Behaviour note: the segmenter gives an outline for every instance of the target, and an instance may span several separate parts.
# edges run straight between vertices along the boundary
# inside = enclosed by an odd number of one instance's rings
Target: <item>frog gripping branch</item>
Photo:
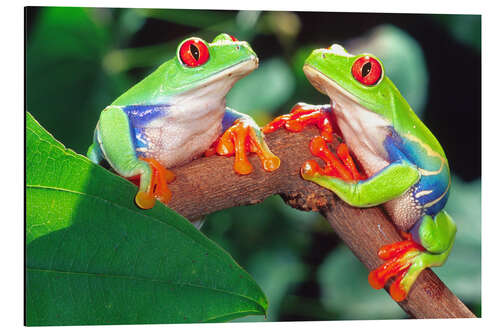
[[[312,159],[305,162],[300,170],[303,178],[327,188],[353,207],[369,207],[382,204],[406,240],[381,247],[378,256],[386,262],[369,274],[369,282],[375,289],[383,288],[392,277],[390,294],[397,301],[404,300],[419,274],[427,267],[443,265],[452,248],[456,231],[455,223],[444,210],[450,187],[450,174],[447,159],[438,141],[413,112],[392,82],[384,74],[382,63],[374,56],[366,54],[356,56],[349,54],[339,45],[313,51],[305,61],[304,72],[314,87],[331,98],[331,104],[318,106],[299,103],[287,114],[277,118],[261,130],[252,118],[228,108],[225,103],[225,96],[236,82],[258,67],[258,58],[247,42],[239,41],[228,34],[220,34],[210,44],[198,38],[185,39],[178,47],[177,55],[122,95],[102,111],[87,155],[94,163],[107,164],[117,173],[139,185],[135,201],[142,209],[153,208],[157,199],[167,204],[173,196],[167,184],[175,181],[175,174],[167,169],[183,165],[202,155],[234,156],[234,172],[243,175],[251,173],[253,168],[247,157],[247,153],[256,153],[265,171],[273,171],[280,167],[280,160],[267,146],[263,135],[283,127],[292,132],[300,132],[308,125],[315,125],[321,132],[309,142],[310,153],[324,161],[324,167]],[[341,142],[333,153],[327,145],[335,140]]]
[[[438,141],[414,113],[406,101],[388,77],[384,75],[384,69],[379,59],[370,54],[352,55],[339,45],[335,44],[327,49],[317,49],[305,60],[304,71],[312,85],[331,99],[331,105],[314,106],[301,103],[296,105],[289,114],[278,117],[264,128],[264,133],[272,132],[281,127],[294,132],[300,131],[308,124],[316,125],[321,130],[321,135],[312,139],[310,146],[311,153],[325,162],[324,169],[313,159],[304,163],[301,170],[302,177],[329,189],[349,205],[357,207],[369,207],[382,204],[401,233],[406,240],[385,246],[379,250],[378,255],[386,263],[369,273],[369,283],[376,289],[383,288],[391,278],[395,278],[390,287],[390,295],[398,302],[405,299],[417,277],[425,268],[444,264],[454,243],[456,227],[452,219],[443,209],[448,198],[450,183],[450,173],[447,159]],[[333,141],[335,132],[339,133],[346,144],[339,145],[335,154],[329,150],[327,143]],[[351,149],[362,170],[359,171],[347,148]]]
[[[189,38],[179,44],[176,57],[166,62],[147,77],[131,88],[103,110],[95,130],[93,143],[86,154],[95,163],[107,162],[116,173],[138,183],[139,189],[135,199],[138,206],[144,209],[152,208],[157,200],[167,203],[172,195],[166,184],[175,180],[175,175],[166,169],[185,164],[205,153],[209,155],[215,153],[226,156],[235,156],[234,171],[240,174],[252,173],[252,167],[245,154],[253,152],[259,156],[266,171],[275,171],[281,162],[269,149],[257,124],[249,117],[226,107],[225,96],[236,82],[258,67],[258,58],[248,43],[237,39],[227,34],[220,34],[210,44],[198,38]]]

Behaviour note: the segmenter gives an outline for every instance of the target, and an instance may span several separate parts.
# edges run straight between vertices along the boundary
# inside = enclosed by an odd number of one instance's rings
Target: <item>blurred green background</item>
[[[229,106],[253,116],[261,126],[276,115],[286,113],[298,101],[323,104],[329,101],[310,85],[302,72],[303,62],[312,49],[328,46],[334,42],[343,44],[350,53],[367,51],[378,55],[384,63],[388,75],[442,144],[448,156],[453,174],[453,184],[447,210],[454,218],[459,228],[455,247],[446,265],[434,270],[448,286],[477,316],[481,315],[481,72],[481,17],[477,15],[364,14],[325,12],[210,11],[200,10],[78,8],[55,7],[27,7],[26,12],[26,108],[57,139],[78,153],[86,154],[100,111],[117,97],[163,62],[174,56],[178,43],[187,37],[197,36],[210,41],[220,32],[226,32],[250,43],[260,58],[259,69],[236,84],[226,99]],[[267,295],[270,304],[267,321],[298,320],[369,319],[404,318],[408,317],[385,292],[372,290],[367,283],[367,270],[346,247],[319,214],[300,212],[285,205],[279,197],[272,197],[255,206],[231,208],[208,216],[202,232],[226,249],[256,280]],[[247,317],[237,321],[263,321],[265,317]]]

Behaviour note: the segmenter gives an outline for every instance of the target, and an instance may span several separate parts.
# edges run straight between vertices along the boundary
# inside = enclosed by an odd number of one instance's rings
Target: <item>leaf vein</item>
[[[135,276],[118,275],[110,274],[95,273],[85,272],[75,272],[65,271],[53,269],[45,269],[39,268],[27,267],[26,270],[28,271],[49,273],[62,274],[79,275],[91,277],[91,276],[98,277],[112,278],[121,279],[125,279],[137,281],[144,281],[148,282],[169,284],[173,285],[190,287],[209,290],[243,298],[248,300],[256,304],[261,308],[263,308],[261,304],[260,305],[258,301],[247,296],[236,293],[231,292],[227,290],[204,286],[191,283],[186,283],[171,281],[157,279],[147,278],[143,278]]]

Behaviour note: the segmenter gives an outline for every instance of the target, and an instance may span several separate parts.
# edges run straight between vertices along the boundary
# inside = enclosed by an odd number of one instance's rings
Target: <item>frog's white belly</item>
[[[167,115],[148,124],[143,130],[144,136],[149,146],[140,152],[145,156],[156,159],[164,166],[168,168],[185,164],[198,157],[204,153],[220,135],[222,130],[222,120],[225,110],[225,101],[216,106],[204,104],[199,106],[205,108],[206,112],[185,112],[185,110],[170,110]]]
[[[148,148],[144,155],[155,159],[167,168],[180,165],[187,163],[203,154],[220,135],[222,127],[220,120],[219,122],[211,124],[202,128],[197,124],[191,124],[184,126],[186,124],[168,124],[163,127],[146,128],[144,132],[149,144]],[[197,130],[194,135],[192,130]]]

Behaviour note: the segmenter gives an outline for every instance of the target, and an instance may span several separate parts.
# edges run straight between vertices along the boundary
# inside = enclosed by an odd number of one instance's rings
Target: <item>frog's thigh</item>
[[[120,107],[107,107],[101,114],[98,125],[98,140],[104,155],[109,163],[117,173],[124,177],[130,177],[141,174],[141,190],[145,191],[151,179],[151,170],[146,162],[142,161],[137,158],[134,144],[132,140],[129,120],[125,112]]]
[[[381,204],[400,196],[418,181],[420,177],[418,170],[413,166],[406,162],[393,163],[386,167],[376,174],[366,180],[357,182],[347,182],[335,177],[320,175],[305,178],[331,190],[339,196],[344,201],[353,206],[360,207],[369,207]]]

